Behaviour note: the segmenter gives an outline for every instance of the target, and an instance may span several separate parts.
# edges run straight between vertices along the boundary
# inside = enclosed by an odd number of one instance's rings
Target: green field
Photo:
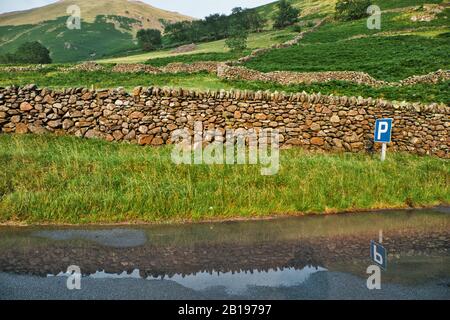
[[[50,50],[52,58],[54,62],[65,62],[85,60],[89,60],[137,49],[137,45],[133,41],[132,33],[122,32],[116,29],[112,23],[106,23],[100,20],[91,23],[83,22],[81,30],[69,30],[66,26],[67,17],[62,17],[55,20],[48,21],[35,25],[11,26],[0,26],[1,41],[0,42],[0,54],[10,53],[15,51],[20,44],[27,41],[35,41],[38,39]]]
[[[163,50],[126,56],[122,57],[103,59],[98,60],[98,62],[105,63],[138,63],[147,61],[151,59],[155,59],[164,58],[168,59],[168,63],[181,61],[181,56],[186,56],[202,54],[215,53],[223,54],[229,51],[225,44],[225,39],[216,41],[198,44],[196,49],[194,51],[183,53],[172,53],[172,49]],[[247,45],[249,49],[254,49],[268,47],[272,45],[284,42],[294,37],[296,33],[292,31],[289,28],[281,31],[266,31],[259,33],[253,33],[249,35]],[[228,56],[223,59],[228,61]]]
[[[317,31],[307,34],[299,45],[288,48],[273,50],[252,60],[244,66],[265,72],[283,70],[303,72],[320,71],[363,71],[380,80],[397,81],[413,75],[425,74],[440,69],[450,69],[450,61],[449,56],[450,48],[448,20],[446,17],[450,14],[450,10],[446,9],[438,18],[429,22],[411,22],[412,13],[386,13],[382,15],[382,25],[381,30],[367,30],[365,19],[347,22],[334,22],[323,25]]]
[[[354,154],[341,154],[327,155],[307,153],[299,149],[282,150],[279,174],[272,176],[260,176],[260,166],[242,165],[174,165],[170,157],[170,147],[150,148],[133,145],[81,139],[73,137],[0,135],[0,160],[4,169],[0,171],[0,222],[63,223],[136,222],[141,221],[152,222],[191,221],[245,217],[261,217],[278,214],[311,213],[333,212],[347,210],[386,208],[433,205],[450,202],[450,168],[447,161],[433,157],[422,157],[404,154],[391,153],[386,162],[380,163],[378,155]]]

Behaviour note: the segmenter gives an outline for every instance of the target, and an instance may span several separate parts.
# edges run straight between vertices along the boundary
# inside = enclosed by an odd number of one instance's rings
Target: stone
[[[85,100],[89,100],[92,99],[93,95],[91,92],[88,92],[84,93],[81,97],[81,99],[87,101]]]
[[[331,122],[334,123],[340,123],[340,119],[338,115],[333,115],[330,119]]]
[[[139,145],[150,145],[152,143],[153,137],[154,136],[148,135],[143,135],[139,137],[138,142]]]
[[[12,116],[10,120],[12,123],[16,123],[20,122],[20,118],[22,118],[18,115],[13,115],[15,116]]]
[[[315,137],[311,138],[311,144],[314,145],[320,146],[324,145],[324,139],[320,137]]]
[[[22,102],[20,105],[20,110],[23,111],[28,111],[33,109],[33,106],[27,102]]]
[[[70,119],[65,119],[62,123],[62,128],[65,130],[67,130],[74,126],[74,121],[73,121]]]
[[[312,123],[310,127],[311,130],[314,131],[319,131],[321,130],[321,126],[317,123]]]
[[[144,114],[143,113],[138,111],[135,111],[131,113],[129,117],[131,119],[140,119],[144,117]]]
[[[113,137],[116,141],[120,140],[124,137],[123,133],[119,130],[115,130],[117,131],[114,131],[112,135]]]
[[[143,134],[146,134],[148,131],[148,127],[143,125],[141,125],[140,127],[139,125],[138,131]]]
[[[44,99],[41,101],[44,103],[53,104],[54,102],[54,101],[53,97],[49,95],[45,95]]]
[[[28,128],[31,133],[36,134],[43,134],[47,133],[47,130],[43,127],[39,125],[29,125],[29,127]]]
[[[352,151],[355,151],[360,150],[364,148],[364,144],[361,142],[355,142],[350,144],[351,146]]]
[[[132,92],[132,95],[135,96],[139,96],[141,92],[142,88],[143,87],[135,87]]]
[[[28,125],[24,123],[18,123],[16,124],[16,128],[15,132],[18,134],[24,134],[28,132]]]
[[[334,145],[335,145],[335,147],[339,149],[343,148],[343,144],[342,140],[336,138],[332,138],[334,139],[332,140]]]
[[[167,127],[168,130],[173,131],[177,129],[178,127],[177,125],[173,124],[168,124]]]
[[[295,138],[290,138],[292,139],[288,139],[285,143],[289,145],[302,145],[303,143],[301,139]]]
[[[155,137],[151,142],[152,145],[157,146],[164,144],[164,140],[160,137]]]
[[[51,120],[53,121],[49,121],[47,124],[49,127],[54,129],[60,127],[61,125],[61,120]]]
[[[93,129],[90,130],[89,130],[85,133],[84,137],[90,139],[100,139],[104,137],[103,133],[97,130]]]
[[[266,120],[267,118],[267,116],[266,115],[262,113],[259,113],[255,115],[255,119],[260,120]]]

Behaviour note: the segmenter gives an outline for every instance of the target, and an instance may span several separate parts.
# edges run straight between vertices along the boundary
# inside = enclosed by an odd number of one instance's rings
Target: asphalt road
[[[61,299],[65,300],[78,299],[194,299],[318,299],[450,299],[450,278],[437,281],[417,286],[407,286],[389,283],[383,284],[381,290],[368,290],[366,286],[366,280],[353,275],[339,272],[318,271],[310,275],[301,283],[290,286],[284,284],[279,286],[264,286],[250,285],[236,293],[225,285],[216,286],[212,285],[200,289],[195,285],[195,281],[186,285],[170,279],[156,280],[152,279],[130,278],[123,279],[82,277],[80,290],[68,290],[66,285],[67,277],[63,276],[41,277],[0,273],[0,299]]]

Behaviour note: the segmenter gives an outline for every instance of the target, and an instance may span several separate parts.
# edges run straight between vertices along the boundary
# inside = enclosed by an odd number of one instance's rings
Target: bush
[[[294,23],[298,22],[298,17],[300,13],[300,10],[295,8],[285,0],[281,0],[277,5],[279,9],[279,11],[275,17],[274,28],[279,29],[281,29],[294,24]]]
[[[347,21],[360,19],[369,16],[367,12],[367,8],[372,4],[371,0],[339,0],[337,3],[335,8],[336,12],[336,17],[338,20]]]
[[[49,50],[40,43],[36,41],[32,42],[26,42],[20,45],[14,54],[6,54],[0,57],[0,63],[7,64],[23,63],[24,64],[47,64],[52,62]]]
[[[159,30],[153,29],[142,29],[137,32],[137,38],[140,45],[144,51],[152,51],[157,49],[161,47],[162,40],[161,39],[161,33]]]
[[[234,27],[231,27],[229,32],[229,36],[226,40],[225,42],[226,44],[229,48],[231,52],[240,52],[244,51],[247,47],[247,42],[248,32],[238,26]]]

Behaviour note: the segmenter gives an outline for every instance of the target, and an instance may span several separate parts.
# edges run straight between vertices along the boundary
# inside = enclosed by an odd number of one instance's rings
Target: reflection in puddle
[[[176,275],[169,279],[189,288],[196,290],[205,290],[214,287],[225,287],[227,294],[242,294],[246,292],[248,288],[252,286],[271,287],[289,287],[298,285],[305,282],[312,274],[321,271],[327,270],[320,267],[306,267],[297,271],[294,267],[281,270],[270,270],[266,272],[240,272],[212,273],[202,272],[195,275],[190,275],[186,276]]]
[[[260,271],[254,270],[250,272],[245,271],[241,272],[200,272],[193,275],[188,275],[176,274],[170,277],[165,276],[151,277],[152,276],[142,277],[139,269],[135,269],[130,273],[124,271],[121,273],[108,273],[104,271],[96,271],[95,273],[83,276],[84,279],[88,278],[95,279],[128,279],[151,280],[171,280],[185,287],[198,291],[208,290],[217,287],[223,287],[227,294],[232,294],[237,295],[245,293],[249,287],[259,286],[264,287],[290,287],[299,285],[305,282],[312,274],[322,271],[327,271],[325,268],[308,266],[302,269],[288,268],[264,271]],[[71,274],[61,272],[55,276],[57,277],[67,277]],[[50,274],[46,277],[56,277]]]
[[[352,298],[383,299],[396,298],[407,299],[450,298],[450,215],[447,208],[396,211],[280,219],[261,221],[151,226],[134,226],[126,228],[97,227],[48,227],[26,228],[0,227],[0,298],[32,298],[48,297],[75,298],[96,297],[104,299],[146,298],[151,299],[207,299],[254,298],[267,299]],[[366,269],[371,263],[369,249],[370,240],[377,239],[379,230],[383,230],[383,244],[388,250],[388,270],[382,273],[382,292],[369,291],[366,286]],[[64,283],[67,269],[71,265],[80,266],[86,291],[68,293]],[[31,285],[36,291],[26,289]]]
[[[124,247],[132,247],[142,245],[146,243],[147,239],[144,231],[140,230],[124,229],[111,229],[107,230],[66,230],[44,231],[38,231],[32,234],[33,236],[56,240],[64,240],[83,239],[93,241],[102,245],[119,248]]]

